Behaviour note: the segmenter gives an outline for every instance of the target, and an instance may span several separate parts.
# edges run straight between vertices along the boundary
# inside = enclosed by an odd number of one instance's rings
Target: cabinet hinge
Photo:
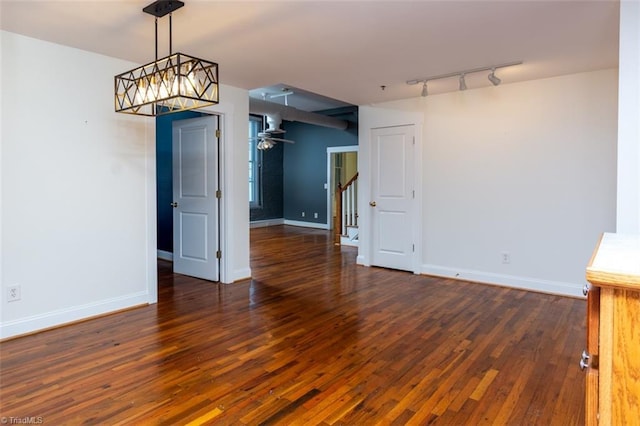
[[[216,195],[215,193],[216,198],[221,199],[222,197],[222,191],[220,190],[216,190]]]
[[[222,257],[222,252],[219,250],[217,250],[216,253],[216,257],[217,259],[221,259]]]
[[[220,129],[216,129],[216,133],[215,131],[216,138],[220,138],[221,136],[221,131]]]

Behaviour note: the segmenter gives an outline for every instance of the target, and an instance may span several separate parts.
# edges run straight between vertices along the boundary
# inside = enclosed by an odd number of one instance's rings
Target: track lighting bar
[[[429,81],[447,78],[485,71],[494,71],[499,68],[502,68],[519,65],[523,63],[521,60],[516,62],[504,63],[502,64],[465,70],[423,78],[419,79],[409,80],[405,84],[412,85],[421,83],[425,83]]]

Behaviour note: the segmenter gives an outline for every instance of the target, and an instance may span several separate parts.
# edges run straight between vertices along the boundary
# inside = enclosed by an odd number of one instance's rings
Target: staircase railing
[[[350,226],[357,226],[358,219],[357,204],[358,172],[344,185],[339,182],[335,194],[336,212],[334,228],[334,243],[339,245],[341,240],[341,236],[347,236],[347,228]]]

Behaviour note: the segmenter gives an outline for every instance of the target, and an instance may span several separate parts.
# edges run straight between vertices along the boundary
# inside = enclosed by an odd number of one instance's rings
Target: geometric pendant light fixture
[[[172,12],[185,5],[181,0],[159,0],[143,8],[144,12],[155,16],[155,61],[114,76],[115,108],[117,112],[148,116],[154,116],[189,110],[219,103],[218,64],[181,53],[172,53],[172,31],[171,26]],[[169,13],[169,56],[158,59],[158,20]]]

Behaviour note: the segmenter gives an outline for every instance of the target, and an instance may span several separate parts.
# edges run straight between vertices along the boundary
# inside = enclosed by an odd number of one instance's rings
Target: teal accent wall
[[[284,219],[316,223],[327,223],[327,190],[323,187],[327,180],[327,147],[358,145],[357,106],[322,112],[325,114],[349,121],[349,126],[346,131],[297,122],[283,122],[283,127],[286,131],[286,138],[297,142],[284,146],[283,175],[284,206],[283,211]],[[314,212],[319,214],[317,220],[313,216]],[[300,216],[303,211],[306,213],[305,217]]]
[[[192,111],[183,112],[164,115],[156,117],[156,166],[157,188],[157,248],[164,251],[173,252],[173,209],[170,204],[173,200],[172,185],[172,121],[199,117],[204,114]]]

